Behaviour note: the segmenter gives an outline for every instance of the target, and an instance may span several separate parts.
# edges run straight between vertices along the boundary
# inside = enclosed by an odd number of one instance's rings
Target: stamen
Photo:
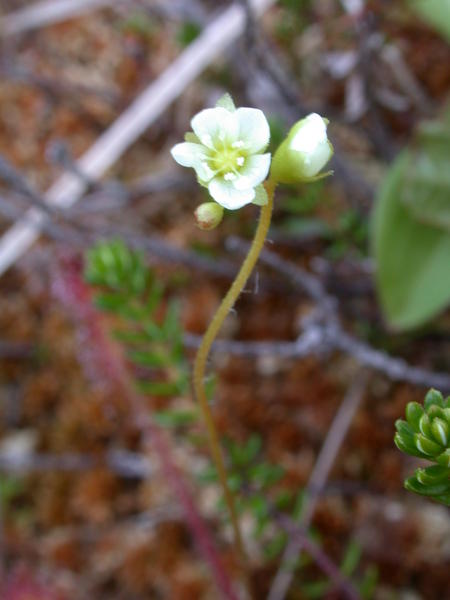
[[[244,143],[242,140],[239,140],[232,143],[232,145],[233,148],[240,148],[244,147],[245,144]]]
[[[238,166],[242,166],[244,165],[244,161],[245,161],[244,157],[238,157],[236,160]]]
[[[230,172],[229,172],[224,175],[224,179],[227,181],[231,181],[236,179],[236,175],[234,173]]]

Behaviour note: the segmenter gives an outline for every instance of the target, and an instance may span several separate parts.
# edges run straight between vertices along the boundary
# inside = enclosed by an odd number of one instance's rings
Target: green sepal
[[[268,196],[265,188],[264,185],[260,184],[259,185],[255,187],[255,197],[252,201],[252,203],[259,206],[263,206],[267,205],[268,201]]]
[[[310,178],[306,178],[301,181],[304,183],[313,183],[331,176],[334,174],[334,170],[330,170],[323,173],[321,173],[315,176]],[[329,141],[329,143],[332,149],[333,148],[331,143]]]
[[[195,143],[199,144],[201,143],[199,139],[196,135],[196,134],[190,131],[185,133],[184,138],[185,141],[191,143]]]
[[[236,111],[236,107],[232,98],[230,94],[229,93],[225,93],[216,103],[216,107],[220,107],[225,109],[229,111],[230,112],[234,112]]]

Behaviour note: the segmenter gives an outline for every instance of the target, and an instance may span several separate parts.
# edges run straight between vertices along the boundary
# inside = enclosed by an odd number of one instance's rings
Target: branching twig
[[[367,380],[367,373],[362,373],[355,381],[346,394],[334,418],[311,475],[306,489],[305,504],[300,520],[301,528],[307,530],[310,525],[316,506],[318,498],[322,492],[340,448],[363,396]],[[280,567],[274,579],[267,600],[283,600],[286,595],[291,584],[294,572],[288,567],[297,560],[303,546],[306,550],[305,542],[299,537],[291,536],[282,558]]]
[[[317,303],[319,307],[318,319],[307,321],[305,331],[296,342],[287,342],[283,349],[283,355],[295,356],[295,344],[301,340],[301,346],[306,332],[312,326],[316,342],[316,350],[341,350],[353,356],[360,364],[382,372],[394,381],[404,381],[416,385],[427,387],[435,387],[445,392],[450,391],[450,374],[434,372],[418,367],[411,366],[404,360],[375,349],[344,331],[338,318],[337,307],[337,300],[332,296],[328,294],[320,280],[293,263],[266,249],[260,254],[260,261],[269,265],[288,277],[291,282],[296,288],[308,293]],[[233,240],[232,247],[241,250],[245,249],[246,242]],[[280,347],[280,342],[276,342],[275,348]],[[267,344],[263,351],[268,354]],[[239,352],[244,353],[242,347]]]
[[[334,563],[310,538],[306,529],[299,527],[289,516],[279,513],[272,513],[276,522],[284,529],[298,550],[304,549],[314,560],[319,567],[328,577],[333,588],[341,591],[348,600],[360,600],[360,596],[350,581],[345,577]],[[273,598],[270,594],[268,598]],[[279,598],[284,598],[284,596],[279,596]]]

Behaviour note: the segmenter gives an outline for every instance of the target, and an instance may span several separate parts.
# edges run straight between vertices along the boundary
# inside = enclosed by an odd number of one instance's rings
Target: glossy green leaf
[[[427,22],[437,30],[450,42],[450,0],[409,0],[411,7]]]
[[[450,233],[444,229],[419,221],[402,199],[411,158],[409,152],[404,152],[395,162],[390,170],[378,195],[372,221],[372,244],[377,268],[376,281],[379,296],[384,313],[391,326],[397,329],[409,329],[421,325],[445,308],[450,300]]]

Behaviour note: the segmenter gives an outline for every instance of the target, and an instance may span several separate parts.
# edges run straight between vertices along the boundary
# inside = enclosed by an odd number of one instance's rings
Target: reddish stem
[[[225,599],[237,600],[237,596],[233,590],[229,576],[224,569],[210,532],[196,508],[187,485],[181,473],[171,457],[170,444],[164,432],[152,420],[147,410],[145,398],[137,393],[127,371],[123,357],[117,344],[113,342],[104,329],[100,313],[93,307],[91,291],[81,277],[81,263],[72,256],[63,260],[58,278],[56,279],[54,288],[57,295],[71,310],[76,320],[83,325],[96,361],[96,366],[106,380],[112,382],[122,390],[128,402],[134,419],[142,434],[145,447],[152,445],[159,457],[162,469],[184,511],[186,521],[201,553],[208,564],[216,584]]]

